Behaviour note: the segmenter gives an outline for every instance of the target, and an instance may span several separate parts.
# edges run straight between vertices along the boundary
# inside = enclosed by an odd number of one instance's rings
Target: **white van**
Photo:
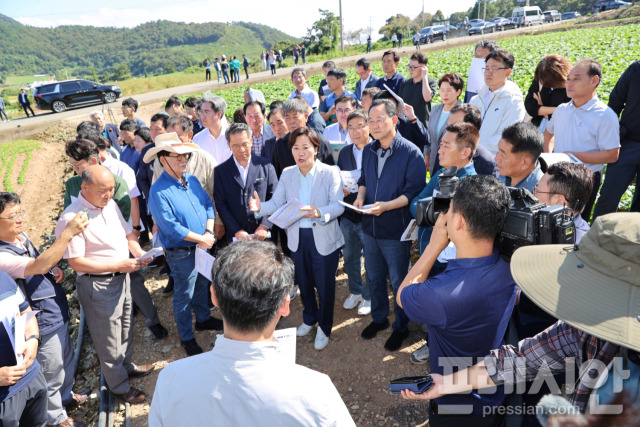
[[[544,15],[541,10],[538,6],[529,6],[525,7],[521,7],[513,9],[512,16],[512,20],[516,25],[517,27],[530,26],[534,24],[543,24],[544,20]]]

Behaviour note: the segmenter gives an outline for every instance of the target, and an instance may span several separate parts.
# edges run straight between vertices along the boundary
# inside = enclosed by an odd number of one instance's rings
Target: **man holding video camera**
[[[431,373],[454,372],[471,366],[477,358],[482,357],[495,345],[500,346],[515,302],[516,286],[507,264],[494,247],[494,241],[501,231],[509,213],[510,196],[506,186],[494,177],[478,175],[467,177],[458,184],[447,212],[439,215],[429,243],[424,252],[402,283],[397,294],[398,305],[403,308],[411,321],[428,324]],[[500,389],[490,395],[478,393],[448,396],[430,401],[429,426],[483,426],[498,425],[502,416],[497,413],[483,417],[483,407],[500,407],[504,397],[504,390]],[[428,277],[437,257],[450,241],[457,246],[456,258],[449,261],[446,271],[433,277]]]

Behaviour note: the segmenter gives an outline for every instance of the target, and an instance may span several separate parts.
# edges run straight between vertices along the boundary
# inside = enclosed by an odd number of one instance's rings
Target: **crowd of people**
[[[211,66],[215,69],[217,76],[217,83],[220,84],[221,76],[225,84],[240,82],[241,69],[244,69],[246,79],[249,79],[249,68],[250,64],[249,60],[245,54],[242,54],[242,63],[237,56],[231,56],[228,62],[226,55],[222,55],[219,57],[215,57],[213,64],[208,57],[202,63],[205,69],[205,81],[211,81]]]
[[[291,301],[300,294],[303,321],[295,330],[298,337],[314,334],[313,346],[318,352],[330,345],[336,304],[336,274],[341,256],[350,294],[339,305],[369,319],[360,336],[367,341],[391,327],[383,348],[397,353],[409,335],[408,322],[422,323],[427,343],[409,356],[416,365],[428,363],[435,386],[423,394],[402,391],[405,399],[429,399],[430,426],[500,426],[505,422],[505,410],[516,396],[505,387],[569,369],[569,360],[604,363],[602,370],[582,366],[568,397],[577,417],[612,399],[611,389],[594,385],[620,356],[629,373],[623,385],[636,400],[640,375],[639,340],[640,214],[613,214],[623,193],[639,173],[640,149],[640,61],[633,62],[619,79],[606,106],[596,95],[603,67],[591,58],[572,63],[555,53],[541,59],[526,97],[510,79],[517,57],[484,39],[475,47],[474,58],[482,58],[484,85],[462,103],[465,84],[458,70],[431,77],[426,55],[417,49],[408,60],[409,79],[398,72],[400,57],[394,49],[382,53],[383,76],[374,76],[367,58],[356,61],[357,83],[348,85],[346,72],[331,61],[323,63],[324,78],[316,91],[308,87],[306,70],[295,67],[290,74],[293,90],[288,99],[266,99],[260,91],[248,87],[238,120],[228,121],[226,100],[212,92],[182,100],[172,95],[147,124],[137,116],[138,103],[130,97],[122,101],[123,122],[109,125],[98,110],[77,127],[77,138],[66,143],[66,154],[75,175],[65,183],[64,210],[57,224],[55,244],[39,254],[26,234],[25,211],[17,194],[0,192],[0,301],[4,326],[22,323],[24,329],[0,329],[0,388],[2,425],[83,426],[67,416],[65,405],[83,403],[87,394],[73,392],[68,304],[60,283],[65,275],[56,264],[64,257],[75,272],[77,292],[109,390],[131,404],[146,401],[147,393],[131,386],[128,379],[150,374],[155,367],[132,362],[132,309],[137,306],[157,341],[177,332],[187,358],[171,363],[159,374],[148,419],[151,426],[216,424],[355,425],[330,378],[286,360],[274,333],[279,319],[291,312]],[[511,207],[511,188],[525,190],[535,201],[563,206],[572,221],[576,244],[560,246],[534,245],[517,250],[508,264],[496,247]],[[162,296],[172,296],[175,326],[163,327],[139,269],[162,263],[142,256],[153,235],[164,249],[164,271],[170,276]],[[412,237],[405,237],[413,219],[422,217],[423,202],[440,193],[445,171],[459,180],[454,193],[432,227],[420,222],[415,236],[420,258],[411,266]],[[535,425],[535,392],[526,393],[524,419],[506,419],[507,425]],[[217,255],[210,280],[196,270],[198,250]],[[223,57],[212,64],[225,83],[239,77],[239,69]],[[193,331],[221,330],[212,352],[204,353]],[[275,71],[278,54],[271,51],[261,54],[261,63]],[[304,46],[295,48],[293,57],[305,59]],[[218,307],[221,318],[212,317],[209,302]],[[631,210],[640,211],[637,196]],[[441,103],[432,106],[437,91]]]

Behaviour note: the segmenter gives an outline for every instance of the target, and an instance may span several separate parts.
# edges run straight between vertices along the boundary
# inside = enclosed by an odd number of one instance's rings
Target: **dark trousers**
[[[586,205],[581,215],[584,220],[589,223],[591,222],[590,219],[594,204],[596,200],[602,179],[602,172],[595,172],[593,175],[593,188],[592,193],[589,200]]]
[[[27,110],[29,110],[34,117],[35,115],[35,114],[31,107],[30,108],[30,104],[21,104],[22,107],[27,117],[29,117],[29,114]]]
[[[592,220],[595,220],[598,216],[616,212],[620,201],[623,195],[635,177],[640,176],[640,141],[635,141],[627,140],[622,142],[618,161],[608,164],[606,173],[601,193],[594,210]]]
[[[206,71],[205,77],[206,81],[210,81],[211,79],[211,70],[209,69],[204,70]]]
[[[500,427],[504,426],[505,419],[504,415],[492,414],[487,415],[477,414],[462,415],[444,414],[438,414],[438,405],[431,399],[429,407],[429,427]]]
[[[333,317],[335,297],[335,280],[339,259],[339,249],[328,255],[323,256],[317,251],[312,229],[308,228],[300,228],[299,243],[297,251],[291,253],[295,266],[295,273],[296,281],[299,285],[301,298],[303,303],[303,320],[305,324],[310,325],[317,323],[327,337],[330,336],[333,323]],[[316,298],[316,290],[318,295],[318,302]]]
[[[4,402],[0,403],[0,427],[44,427],[47,422],[47,385],[41,370],[34,379],[22,390]]]
[[[246,79],[250,78],[249,77],[248,71],[248,67],[244,67],[245,75],[246,75]]]

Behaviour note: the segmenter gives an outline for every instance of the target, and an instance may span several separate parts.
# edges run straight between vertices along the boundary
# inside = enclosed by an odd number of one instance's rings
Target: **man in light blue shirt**
[[[319,97],[317,92],[310,89],[307,84],[307,73],[305,69],[298,67],[292,70],[291,74],[291,78],[293,85],[297,88],[293,90],[288,99],[293,99],[294,97],[299,95],[305,99],[311,107],[312,109],[316,109],[320,103]]]
[[[335,111],[335,102],[341,95],[347,95],[356,99],[356,108],[357,106],[357,99],[356,95],[347,90],[345,86],[346,84],[346,72],[339,68],[334,68],[328,71],[326,80],[331,92],[320,105],[319,112],[327,125],[337,122]]]
[[[192,328],[191,307],[196,315],[195,330],[220,330],[223,322],[210,316],[207,300],[207,279],[198,273],[195,267],[196,244],[199,249],[207,250],[212,247],[216,239],[213,229],[215,216],[213,204],[207,193],[202,187],[197,177],[185,173],[192,152],[199,150],[198,146],[192,143],[182,143],[177,134],[174,132],[156,136],[155,147],[148,150],[144,157],[145,164],[158,157],[164,171],[150,189],[149,208],[158,228],[160,239],[165,249],[165,255],[171,269],[171,275],[174,281],[173,310],[182,344],[189,356],[202,353],[202,349],[196,342]]]

